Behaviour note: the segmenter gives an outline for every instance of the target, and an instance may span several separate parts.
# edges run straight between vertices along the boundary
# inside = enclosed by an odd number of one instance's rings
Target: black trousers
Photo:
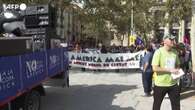
[[[167,92],[170,99],[172,110],[180,110],[180,90],[178,85],[173,85],[175,86],[165,87],[154,86],[154,92],[153,96],[154,98],[153,106],[153,110],[160,110],[161,104]]]

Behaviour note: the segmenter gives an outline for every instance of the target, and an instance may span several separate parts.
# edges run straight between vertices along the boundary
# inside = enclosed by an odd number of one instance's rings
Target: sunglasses
[[[176,39],[169,38],[169,40],[174,41]]]

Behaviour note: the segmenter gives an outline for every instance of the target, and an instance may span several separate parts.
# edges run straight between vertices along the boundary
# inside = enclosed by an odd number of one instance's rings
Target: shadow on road
[[[114,74],[112,73],[126,74],[134,74],[141,73],[141,70],[139,69],[120,69],[116,70],[118,69],[112,70],[96,70],[88,69],[82,70],[81,68],[77,68],[75,67],[70,69],[70,73],[75,73],[73,74],[80,73],[85,73],[100,74],[105,73],[110,74],[108,73]]]
[[[74,85],[69,88],[49,87],[46,88],[47,95],[43,99],[43,106],[41,110],[135,110],[135,109],[129,106],[121,106],[124,102],[126,103],[124,99],[124,96],[117,96],[122,92],[138,88],[136,86],[136,85],[127,86],[125,85],[96,85],[92,86],[86,85]],[[114,104],[113,102],[114,100]]]
[[[195,87],[190,87],[192,88],[186,88],[181,91],[181,100],[184,99],[191,97],[195,97]]]

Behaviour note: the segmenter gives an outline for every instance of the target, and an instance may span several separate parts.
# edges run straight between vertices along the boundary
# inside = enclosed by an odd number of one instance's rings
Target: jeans
[[[149,93],[152,91],[152,72],[143,72],[142,75],[142,80],[144,91],[144,93],[148,94]]]
[[[165,87],[154,86],[154,92],[153,96],[154,98],[153,106],[153,110],[160,110],[161,104],[167,92],[170,99],[172,110],[180,110],[180,90],[178,85],[173,85],[175,86]]]

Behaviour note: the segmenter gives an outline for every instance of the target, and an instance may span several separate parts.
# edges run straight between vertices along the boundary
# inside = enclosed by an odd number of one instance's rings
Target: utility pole
[[[131,33],[131,36],[133,36],[134,26],[134,13],[133,6],[134,8],[133,4],[134,6],[133,1],[134,0],[131,0],[132,5],[131,12],[131,31],[130,29]]]
[[[166,23],[164,29],[164,35],[169,34],[170,34],[170,23]],[[166,12],[165,17],[165,19],[168,19],[169,18],[169,14],[170,13]]]
[[[178,42],[183,42],[183,40],[185,33],[185,20],[183,19],[181,20],[180,21],[179,34],[179,35],[178,38],[179,36]]]
[[[131,21],[130,32],[130,36],[128,36],[128,46],[132,45],[132,41],[134,38],[133,39],[134,35],[133,37],[134,29],[134,13],[133,6],[134,8],[133,0],[131,0]]]
[[[195,72],[195,0],[192,0],[192,15],[191,28],[191,33],[190,37],[191,41],[191,45],[192,59],[192,70],[194,74]],[[194,77],[195,79],[195,76]]]

